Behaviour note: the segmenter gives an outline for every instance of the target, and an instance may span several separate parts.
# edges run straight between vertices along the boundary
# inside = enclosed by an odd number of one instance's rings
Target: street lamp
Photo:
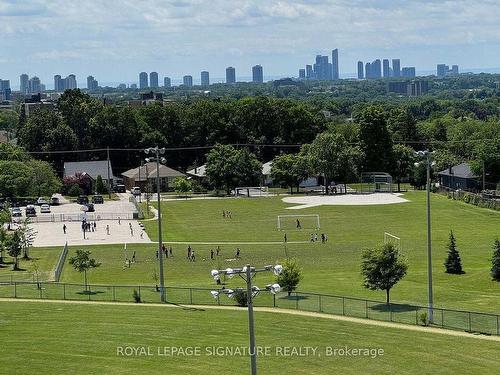
[[[159,156],[165,154],[165,148],[160,148],[157,146],[153,148],[148,148],[144,150],[146,154],[151,154],[154,156],[146,158],[146,162],[156,162],[156,172],[157,194],[157,202],[158,206],[157,210],[158,216],[158,255],[159,265],[160,297],[161,303],[166,301],[165,295],[164,278],[163,262],[162,241],[162,228],[161,205],[161,199],[160,190],[161,186],[160,181],[160,175],[159,171],[160,163],[166,163],[166,158]]]
[[[431,228],[430,196],[431,180],[430,174],[431,168],[431,160],[433,152],[427,150],[425,151],[419,151],[414,154],[417,156],[426,159],[427,168],[426,183],[427,207],[427,242],[428,274],[428,310],[429,322],[433,324],[433,292],[432,269],[432,251]]]
[[[253,310],[253,300],[262,290],[258,287],[252,285],[252,279],[257,273],[264,272],[272,272],[276,275],[278,275],[282,272],[283,268],[281,265],[268,265],[260,269],[256,269],[248,264],[240,269],[234,269],[228,268],[224,270],[212,270],[210,274],[216,282],[220,282],[220,276],[225,275],[231,278],[238,274],[246,283],[247,302],[248,310],[249,334],[250,347],[251,371],[252,375],[257,375],[256,356],[256,351],[254,325]],[[214,298],[218,299],[220,294],[224,294],[229,298],[233,298],[235,294],[244,292],[244,288],[239,288],[235,290],[223,288],[219,290],[212,290],[211,293]],[[275,284],[266,285],[265,291],[268,291],[274,295],[280,292],[281,288],[280,285],[275,283]]]

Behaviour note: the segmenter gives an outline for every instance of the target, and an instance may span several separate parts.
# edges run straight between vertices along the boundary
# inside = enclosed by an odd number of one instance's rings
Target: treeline
[[[18,144],[30,151],[56,151],[89,150],[109,147],[124,150],[111,152],[111,161],[117,173],[138,165],[143,156],[137,149],[158,145],[169,148],[187,148],[167,152],[167,165],[182,170],[205,164],[210,146],[217,144],[252,145],[244,147],[263,163],[283,154],[297,154],[302,150],[298,145],[312,144],[329,135],[334,136],[337,147],[344,152],[350,151],[350,166],[341,166],[349,169],[350,179],[365,171],[389,172],[398,179],[408,171],[400,172],[401,165],[409,162],[406,156],[414,150],[435,149],[436,171],[462,161],[471,161],[475,170],[480,174],[484,164],[489,181],[498,182],[500,178],[500,99],[493,97],[486,99],[450,99],[442,100],[427,98],[389,102],[371,103],[344,98],[337,100],[315,97],[305,100],[280,99],[266,96],[245,97],[240,99],[215,99],[209,98],[152,104],[139,107],[108,105],[77,90],[69,90],[62,95],[57,104],[57,112],[36,112],[27,118],[21,111],[17,132]],[[63,161],[105,158],[105,153],[74,153],[40,154],[36,156],[52,163],[61,175]],[[326,159],[325,153],[319,150],[316,158]]]

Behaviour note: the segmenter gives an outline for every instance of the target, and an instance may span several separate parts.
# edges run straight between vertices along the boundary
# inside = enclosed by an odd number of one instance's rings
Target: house
[[[474,191],[481,190],[481,184],[477,175],[472,171],[470,165],[466,163],[463,163],[438,172],[438,175],[441,187],[454,190],[459,190]]]
[[[124,186],[125,185],[126,189],[130,189],[137,186],[144,190],[147,184],[151,185],[154,192],[156,190],[157,166],[156,162],[148,162],[142,166],[131,169],[122,173]],[[159,165],[160,186],[160,191],[168,191],[171,187],[173,180],[178,177],[184,177],[185,174],[161,164]]]
[[[70,162],[64,162],[64,173],[63,177],[73,176],[84,173],[91,177],[94,182],[96,180],[98,175],[100,175],[106,185],[108,182],[108,172],[109,174],[109,181],[112,186],[116,179],[113,173],[111,163],[106,160],[101,160],[99,161]]]
[[[201,182],[202,181],[206,178],[206,165],[201,165],[203,166],[196,167],[186,172],[187,175],[194,178]]]

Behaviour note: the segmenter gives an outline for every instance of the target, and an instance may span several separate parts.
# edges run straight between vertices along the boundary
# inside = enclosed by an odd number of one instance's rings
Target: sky
[[[239,78],[250,77],[252,65],[261,64],[267,77],[297,76],[299,68],[313,62],[316,54],[331,54],[332,48],[338,48],[341,76],[355,72],[357,60],[369,61],[379,58],[400,58],[402,66],[416,66],[418,71],[434,71],[437,63],[458,64],[463,69],[500,67],[500,0],[418,0],[162,0],[0,0],[0,79],[10,79],[13,87],[18,86],[20,73],[39,76],[48,87],[52,87],[54,74],[76,74],[80,86],[86,86],[86,75],[92,75],[102,83],[136,82],[140,71],[157,71],[161,78],[168,75],[175,81],[188,73],[199,79],[200,70],[209,70],[212,80],[225,76],[225,68],[233,65]]]

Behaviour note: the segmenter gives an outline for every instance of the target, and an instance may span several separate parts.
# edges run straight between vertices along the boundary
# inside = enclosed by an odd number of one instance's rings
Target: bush
[[[141,303],[142,301],[141,302],[141,297],[137,290],[134,289],[133,294],[133,298],[135,303]]]
[[[421,325],[426,326],[428,325],[428,316],[427,312],[422,312],[424,313],[419,314],[419,321]]]
[[[500,281],[500,240],[496,239],[494,243],[493,250],[492,264],[491,273],[493,280],[498,281]]]
[[[281,274],[276,277],[276,281],[281,287],[283,291],[287,291],[289,297],[296,288],[302,278],[301,270],[295,258],[290,260],[286,260],[283,265],[283,270]]]
[[[78,184],[73,184],[68,191],[68,193],[67,194],[72,197],[76,197],[83,194],[83,190],[81,188]]]
[[[446,273],[455,274],[461,274],[465,273],[462,268],[461,259],[458,249],[456,245],[456,240],[452,231],[451,231],[449,236],[448,253],[447,259],[445,261],[444,266],[445,264]]]

